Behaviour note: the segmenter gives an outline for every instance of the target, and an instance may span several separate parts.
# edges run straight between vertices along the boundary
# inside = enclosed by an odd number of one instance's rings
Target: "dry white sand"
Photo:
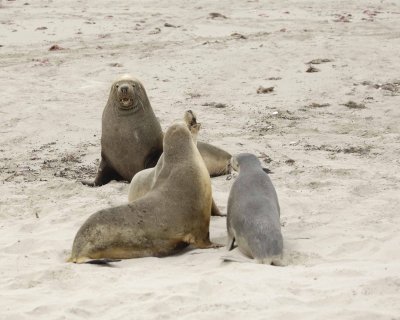
[[[3,0],[0,11],[0,319],[400,319],[400,58],[400,3],[396,1],[313,1],[309,0],[275,1],[131,1]],[[280,199],[287,268],[244,263],[225,263],[220,260],[227,249],[188,250],[178,256],[127,260],[109,267],[65,263],[76,232],[88,216],[100,209],[126,202],[128,185],[114,182],[99,188],[87,188],[76,180],[94,177],[100,152],[101,115],[111,83],[121,73],[130,73],[142,80],[147,90],[154,110],[164,128],[190,108],[196,112],[203,125],[199,138],[233,152],[254,152],[275,172],[271,175]],[[212,180],[215,198],[222,211],[226,212],[226,202],[232,180],[220,177]],[[213,217],[211,224],[212,240],[226,242],[225,218]],[[321,72],[307,73],[308,61],[320,58],[332,61],[313,65]],[[259,86],[274,87],[273,93],[257,94]],[[365,104],[363,109],[345,107],[348,101]],[[65,50],[48,51],[56,43]],[[226,108],[215,108],[211,103],[225,103]],[[227,17],[209,18],[213,11]],[[317,107],[310,103],[329,104]]]

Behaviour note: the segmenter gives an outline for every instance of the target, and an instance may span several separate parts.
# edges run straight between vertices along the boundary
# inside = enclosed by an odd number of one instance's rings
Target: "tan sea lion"
[[[255,155],[247,153],[242,153],[232,158],[232,168],[240,172],[231,188],[228,200],[227,215],[228,245],[228,250],[232,250],[235,240],[240,251],[248,257],[256,259],[259,263],[280,265],[283,251],[283,239],[281,231],[280,218],[280,208],[277,195],[274,187],[269,177],[263,169],[259,160]]]
[[[79,230],[74,240],[70,262],[81,263],[99,259],[123,259],[150,256],[163,256],[171,254],[184,247],[191,244],[198,248],[206,248],[219,247],[209,241],[209,231],[210,213],[212,201],[210,178],[206,167],[187,127],[182,124],[174,124],[166,130],[163,143],[164,150],[163,161],[155,186],[146,195],[131,203],[116,207],[99,211],[89,217]]]
[[[202,156],[211,177],[219,176],[231,173],[230,162],[232,155],[222,149],[207,143],[202,142],[198,141],[197,146]]]
[[[162,151],[163,134],[159,123],[153,111],[144,88],[140,81],[127,75],[117,80],[112,84],[108,100],[103,112],[102,119],[101,154],[101,160],[95,181],[82,183],[93,186],[100,186],[105,184],[112,180],[125,180],[130,181],[136,173],[146,168],[154,167]]]
[[[128,201],[132,202],[148,193],[154,186],[157,180],[159,174],[164,164],[163,157],[164,157],[162,153],[155,167],[146,169],[139,172],[133,177],[129,187],[128,197]],[[197,138],[201,125],[202,124],[198,123],[195,115],[190,109],[184,113],[184,121],[192,135],[193,142],[197,145]]]
[[[83,181],[84,184],[91,186],[101,186],[112,180],[120,180],[131,181],[134,175],[141,170],[155,166],[162,152],[163,134],[159,123],[154,113],[143,85],[135,78],[125,75],[118,79],[112,84],[108,100],[103,112],[102,119],[101,154],[101,160],[95,180],[91,182]],[[229,173],[229,166],[230,154],[221,149],[206,143],[199,142],[198,146],[211,176],[223,175]]]
[[[146,169],[139,172],[133,177],[129,187],[128,196],[128,201],[131,202],[143,196],[153,188],[156,182],[161,169],[163,166],[163,153],[159,159],[155,167]],[[197,122],[197,118],[192,110],[189,110],[184,113],[184,117],[183,119],[190,132],[191,132],[194,143],[197,145],[197,139],[198,133],[201,127],[201,124]],[[218,216],[222,216],[222,215],[213,198],[211,213],[211,215]]]

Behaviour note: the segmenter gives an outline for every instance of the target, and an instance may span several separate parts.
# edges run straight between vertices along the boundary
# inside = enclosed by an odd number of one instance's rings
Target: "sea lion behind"
[[[239,174],[231,188],[228,200],[227,217],[228,243],[228,249],[232,250],[235,240],[240,251],[247,256],[256,259],[259,263],[272,264],[280,264],[283,248],[283,241],[280,223],[280,209],[276,192],[269,177],[263,170],[259,161],[255,155],[246,153],[232,157],[232,168],[239,171]]]
[[[212,199],[211,192],[211,181],[206,167],[187,127],[181,124],[173,124],[166,132],[164,139],[164,164],[160,171],[156,184],[145,196],[131,203],[113,208],[102,210],[89,217],[79,230],[74,240],[70,262],[81,263],[96,259],[123,259],[150,256],[162,256],[171,254],[191,243],[198,248],[209,248],[218,246],[211,243],[209,239],[209,232],[210,212]]]
[[[156,118],[149,101],[145,90],[140,81],[129,76],[123,76],[112,84],[108,100],[103,112],[102,119],[101,154],[101,160],[95,180],[92,182],[82,182],[91,186],[100,186],[107,183],[112,180],[125,180],[130,181],[135,174],[143,169],[153,167],[157,161],[162,152],[162,142],[163,136],[160,124]]]

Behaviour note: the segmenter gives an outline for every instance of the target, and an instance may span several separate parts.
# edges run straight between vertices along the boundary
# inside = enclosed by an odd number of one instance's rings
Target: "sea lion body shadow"
[[[280,223],[280,209],[277,195],[274,187],[269,177],[265,172],[256,156],[252,154],[243,153],[232,158],[232,168],[239,171],[239,173],[231,188],[228,200],[227,217],[228,245],[228,250],[233,249],[234,241],[242,253],[260,263],[280,265],[283,251],[283,241]]]
[[[190,244],[198,248],[209,248],[218,246],[211,243],[209,239],[209,228],[211,204],[212,200],[210,178],[206,167],[188,129],[180,124],[175,124],[168,128],[164,138],[164,164],[160,170],[155,186],[143,197],[131,203],[113,208],[102,210],[89,217],[79,230],[74,240],[70,262],[81,263],[98,259],[123,259],[150,256],[163,256],[172,254]]]

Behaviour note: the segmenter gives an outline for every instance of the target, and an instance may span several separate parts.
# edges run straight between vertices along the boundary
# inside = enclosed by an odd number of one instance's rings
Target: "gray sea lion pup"
[[[139,172],[133,177],[129,187],[128,196],[128,201],[131,202],[143,196],[153,188],[156,183],[159,174],[164,164],[163,159],[163,153],[159,159],[155,167],[146,169]],[[197,118],[192,110],[189,110],[184,113],[184,121],[190,132],[191,132],[194,143],[197,145],[197,139],[198,133],[201,127],[201,124],[197,122]],[[218,216],[222,216],[222,214],[218,208],[214,200],[212,202],[211,215]]]
[[[101,152],[101,160],[95,180],[92,182],[83,181],[83,183],[92,186],[100,186],[105,184],[112,180],[125,180],[130,181],[136,173],[146,168],[154,167],[158,159],[162,152],[162,142],[163,136],[160,124],[156,118],[149,101],[145,90],[140,81],[129,76],[125,75],[118,79],[112,84],[108,100],[103,112],[102,119]]]
[[[264,171],[259,160],[255,155],[247,153],[243,153],[232,157],[232,169],[240,172],[238,176],[232,185],[228,199],[227,214],[228,250],[233,249],[233,245],[235,241],[240,251],[248,257],[256,259],[259,263],[279,265],[282,256],[283,246],[283,241],[280,223],[280,207],[275,189],[269,177]]]
[[[82,263],[100,259],[124,259],[151,256],[163,256],[171,254],[184,247],[191,244],[198,248],[208,248],[219,247],[209,241],[209,227],[212,199],[210,178],[206,167],[187,127],[182,124],[174,124],[167,129],[164,138],[164,148],[163,165],[160,171],[154,188],[141,198],[129,204],[99,211],[88,218],[78,231],[73,244],[70,262]]]

